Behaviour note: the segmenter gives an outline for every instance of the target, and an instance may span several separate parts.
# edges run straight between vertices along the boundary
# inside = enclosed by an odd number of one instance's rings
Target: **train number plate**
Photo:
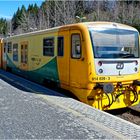
[[[101,81],[110,80],[110,77],[93,77],[92,80],[94,80],[99,81],[97,80]]]

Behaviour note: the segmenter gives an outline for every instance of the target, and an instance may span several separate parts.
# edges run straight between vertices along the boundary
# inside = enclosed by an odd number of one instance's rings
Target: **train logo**
[[[119,70],[124,68],[124,64],[123,63],[119,63],[116,65],[116,69],[120,69]]]

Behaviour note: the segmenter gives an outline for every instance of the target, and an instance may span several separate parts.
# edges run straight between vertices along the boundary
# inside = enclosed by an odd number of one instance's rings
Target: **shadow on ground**
[[[1,70],[0,71],[0,79],[1,79],[12,86],[20,90],[27,92],[39,94],[54,96],[56,96],[68,98],[73,98],[77,100],[77,98],[70,92],[66,90],[53,86],[41,85],[37,83],[30,81],[20,76],[18,76],[14,74]]]

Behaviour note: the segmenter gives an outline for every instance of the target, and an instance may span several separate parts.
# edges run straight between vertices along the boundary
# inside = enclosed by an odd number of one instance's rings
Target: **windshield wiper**
[[[102,58],[135,58],[135,55],[134,54],[124,53],[114,53],[110,52],[112,53],[103,54],[99,57]]]
[[[122,56],[120,57],[125,58],[135,58],[134,54],[122,54]]]

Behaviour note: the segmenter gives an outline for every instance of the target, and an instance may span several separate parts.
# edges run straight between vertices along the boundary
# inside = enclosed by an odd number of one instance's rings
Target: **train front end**
[[[91,93],[87,98],[89,104],[98,108],[102,110],[106,110],[122,108],[139,104],[140,100],[140,67],[139,38],[139,34],[137,30],[131,27],[120,24],[114,23],[113,23],[108,26],[103,24],[102,25],[98,25],[95,27],[89,27],[90,36],[92,44],[93,56],[93,73],[91,77],[91,80],[93,84],[93,89]]]

